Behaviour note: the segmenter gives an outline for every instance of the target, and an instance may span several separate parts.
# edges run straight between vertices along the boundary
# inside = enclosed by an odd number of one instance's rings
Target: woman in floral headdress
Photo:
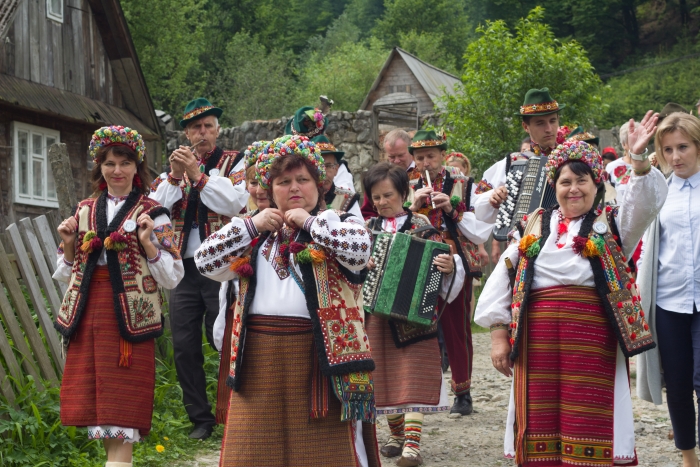
[[[179,252],[173,240],[173,231],[167,210],[147,197],[150,183],[143,139],[135,130],[118,125],[97,129],[91,140],[89,151],[95,165],[90,176],[95,194],[79,203],[75,215],[64,220],[57,229],[62,239],[54,279],[70,283],[54,325],[69,345],[61,389],[61,420],[63,425],[87,427],[89,439],[102,439],[107,455],[107,467],[131,467],[132,445],[150,432],[155,381],[155,355],[154,338],[160,336],[163,330],[158,285],[172,290],[182,278],[184,271]]]
[[[194,257],[201,274],[223,282],[239,277],[239,294],[226,305],[234,304],[228,384],[232,389],[220,465],[285,467],[338,465],[349,466],[379,466],[373,421],[375,417],[372,371],[374,366],[364,328],[363,314],[357,303],[363,278],[359,273],[364,269],[370,256],[371,238],[362,221],[349,214],[331,210],[322,211],[324,169],[320,149],[305,136],[287,135],[268,143],[256,161],[256,175],[261,189],[266,190],[271,206],[250,218],[233,220],[221,230],[206,239]]]
[[[476,309],[476,323],[491,329],[493,365],[503,374],[514,378],[506,426],[505,455],[521,466],[600,465],[637,465],[627,359],[655,346],[641,307],[637,287],[627,268],[627,257],[664,203],[668,191],[663,175],[646,160],[633,161],[634,172],[619,208],[601,208],[605,193],[602,160],[596,149],[586,142],[567,141],[553,149],[547,164],[549,184],[554,187],[559,205],[529,214],[523,238],[509,247],[487,282]],[[638,126],[630,128],[629,141],[633,152],[641,154],[655,131],[657,118],[650,111]],[[511,285],[506,257],[516,268]]]

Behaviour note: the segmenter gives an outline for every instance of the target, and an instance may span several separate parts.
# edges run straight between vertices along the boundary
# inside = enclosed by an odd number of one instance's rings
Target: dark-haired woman
[[[88,427],[88,438],[102,440],[107,454],[107,467],[130,467],[133,444],[150,432],[155,380],[154,338],[162,334],[162,323],[158,285],[170,289],[176,286],[184,274],[179,252],[174,243],[168,211],[147,197],[150,182],[145,157],[145,143],[135,130],[117,125],[97,129],[90,142],[90,154],[95,165],[92,171],[93,196],[80,202],[75,215],[64,220],[57,229],[62,239],[55,279],[70,283],[54,325],[69,344],[61,389],[61,422],[67,426]]]
[[[197,251],[195,261],[201,273],[215,280],[224,281],[239,278],[239,296],[230,298],[229,306],[234,303],[230,365],[227,382],[232,389],[220,465],[231,466],[264,465],[270,467],[379,466],[373,421],[375,417],[372,372],[374,366],[365,330],[362,310],[358,306],[362,272],[370,256],[371,238],[362,221],[349,214],[318,208],[323,200],[322,182],[325,174],[320,149],[306,137],[288,135],[267,143],[256,163],[256,175],[261,189],[266,190],[271,206],[249,219],[236,218],[218,232],[208,237]]]
[[[405,467],[419,466],[423,463],[420,448],[423,414],[447,411],[450,407],[441,368],[441,357],[437,337],[437,321],[429,328],[421,329],[373,316],[367,316],[367,331],[372,347],[372,354],[376,364],[374,375],[377,414],[385,414],[392,434],[380,451],[384,457],[401,457],[395,465]],[[367,220],[366,226],[374,232],[406,232],[431,225],[427,217],[402,207],[409,194],[409,180],[405,170],[401,167],[384,162],[374,166],[364,175],[363,188],[380,216]],[[450,303],[454,300],[462,288],[466,276],[459,255],[437,255],[434,263],[444,275],[440,295]],[[435,231],[430,240],[443,242],[439,232]],[[370,259],[369,267],[374,269],[374,261]],[[450,288],[454,273],[454,282]]]
[[[655,346],[641,307],[636,285],[627,268],[627,258],[666,200],[667,188],[663,175],[646,160],[633,161],[634,172],[619,207],[598,210],[604,197],[602,160],[596,149],[584,142],[564,142],[549,155],[547,180],[555,189],[558,206],[529,214],[523,238],[503,253],[517,268],[513,287],[504,260],[497,265],[485,286],[476,309],[476,323],[491,329],[493,365],[504,375],[514,377],[506,426],[505,454],[521,466],[599,465],[637,465],[632,407],[626,359]],[[655,130],[657,116],[649,112],[638,126],[631,128],[629,138],[632,151],[641,155]]]

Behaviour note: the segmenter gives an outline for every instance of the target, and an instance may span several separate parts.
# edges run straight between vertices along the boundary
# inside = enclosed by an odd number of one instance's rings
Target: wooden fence
[[[59,386],[64,366],[60,336],[52,326],[67,285],[54,281],[51,277],[56,268],[56,250],[59,239],[55,229],[59,222],[58,214],[53,212],[33,219],[25,218],[9,226],[4,233],[0,233],[0,282],[3,291],[0,295],[0,393],[11,402],[15,401],[16,385],[24,380],[24,375],[32,375],[38,388],[43,389],[43,383]]]

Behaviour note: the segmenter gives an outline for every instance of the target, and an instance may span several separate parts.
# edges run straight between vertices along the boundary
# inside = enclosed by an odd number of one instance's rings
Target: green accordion
[[[405,323],[415,326],[431,326],[434,317],[443,275],[432,262],[437,255],[450,253],[449,245],[424,239],[404,233],[383,233],[376,235],[372,255],[376,267],[370,271],[363,286],[364,311],[400,323]]]

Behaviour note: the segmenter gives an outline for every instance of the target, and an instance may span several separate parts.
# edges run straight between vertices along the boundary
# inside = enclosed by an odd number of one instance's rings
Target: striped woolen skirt
[[[440,398],[442,381],[441,360],[437,337],[417,342],[401,348],[396,347],[388,321],[377,316],[366,316],[367,333],[372,349],[372,357],[377,367],[373,372],[376,406],[379,414],[383,408],[409,405],[432,406],[413,410],[408,409],[404,410],[429,413],[436,411]]]
[[[532,291],[529,300],[525,323],[521,323],[521,353],[515,363],[514,395],[516,420],[515,450],[517,462],[524,466],[613,466],[614,399],[617,341],[607,315],[594,288],[571,286],[560,286]]]
[[[221,455],[220,466],[225,467],[354,467],[360,465],[356,448],[355,431],[351,422],[341,422],[341,405],[331,390],[328,400],[328,415],[322,418],[310,418],[313,368],[317,356],[314,345],[310,319],[252,315],[247,318],[244,358],[241,373],[241,389],[237,392],[232,390]],[[363,423],[362,439],[370,467],[380,467],[374,424]]]
[[[139,429],[141,436],[147,435],[151,427],[155,379],[155,348],[153,339],[140,343],[132,343],[132,361],[130,367],[120,367],[120,336],[114,306],[112,289],[107,266],[96,267],[92,277],[86,306],[76,331],[70,341],[61,388],[60,401],[61,422],[65,426],[103,426],[108,425]]]

